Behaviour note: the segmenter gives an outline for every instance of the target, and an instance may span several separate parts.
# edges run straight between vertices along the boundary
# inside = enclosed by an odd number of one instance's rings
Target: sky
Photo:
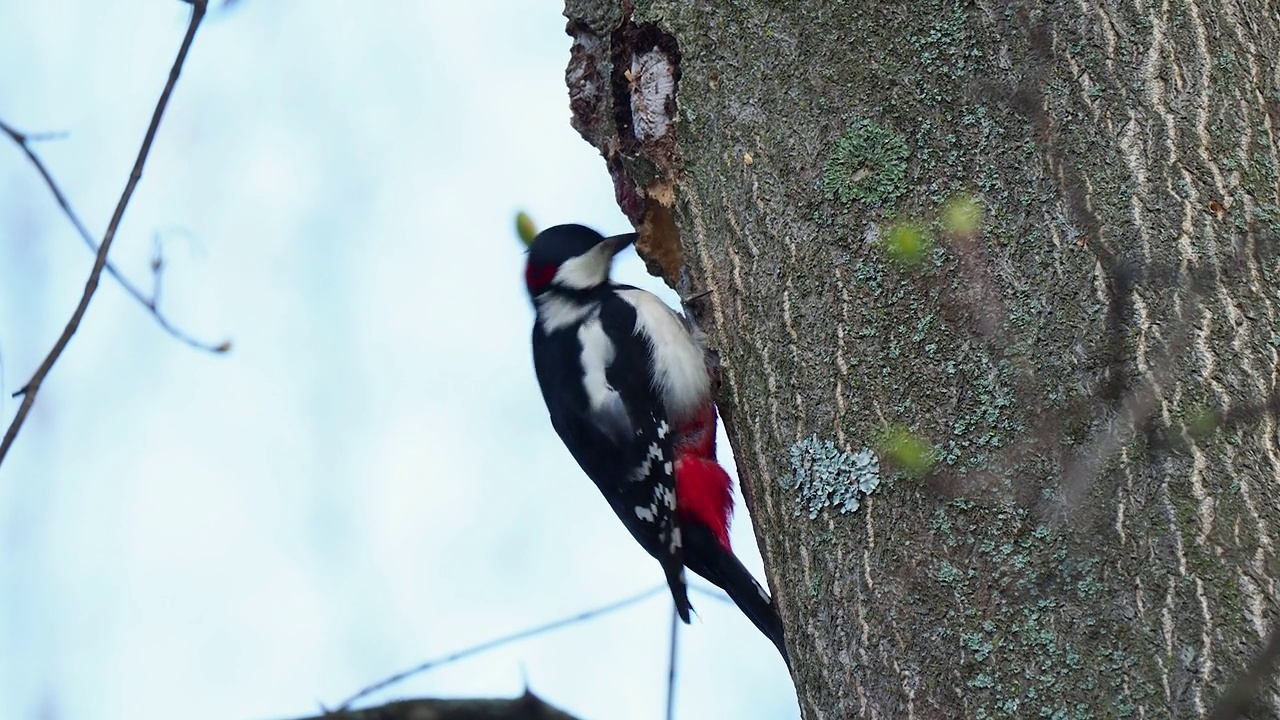
[[[553,434],[533,376],[528,344],[532,313],[522,286],[523,251],[513,232],[514,213],[524,208],[540,226],[580,221],[608,234],[627,231],[602,160],[571,128],[563,73],[570,45],[557,3],[244,0],[212,13],[201,28],[112,251],[113,262],[146,289],[156,246],[165,257],[161,309],[180,328],[209,342],[231,341],[232,352],[217,357],[180,344],[107,278],[0,470],[0,715],[36,720],[187,718],[284,718],[310,715],[374,681],[425,660],[617,600],[662,583],[659,566],[638,548]],[[189,6],[175,0],[9,0],[0,4],[0,118],[26,132],[66,132],[35,147],[93,232],[102,233],[117,201],[186,26]],[[443,667],[370,698],[515,696],[526,688],[580,718],[663,718],[670,600],[660,595],[627,610]],[[0,152],[0,417],[6,427],[20,402],[12,398],[50,348],[78,300],[93,260],[25,157],[5,139]],[[790,677],[771,644],[731,605],[694,597],[700,614],[680,634],[677,718],[797,718]],[[615,277],[674,299],[631,253],[617,262]],[[748,517],[740,507],[731,537],[745,563],[763,578]]]

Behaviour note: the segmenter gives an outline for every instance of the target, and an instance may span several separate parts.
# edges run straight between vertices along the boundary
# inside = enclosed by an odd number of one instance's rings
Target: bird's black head
[[[548,290],[586,291],[608,282],[612,257],[635,240],[635,232],[606,238],[590,228],[574,224],[552,226],[538,234],[530,246],[525,274],[528,292],[535,297]]]

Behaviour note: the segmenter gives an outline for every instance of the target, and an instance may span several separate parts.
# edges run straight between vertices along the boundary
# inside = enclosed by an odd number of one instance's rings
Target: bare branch
[[[665,590],[668,586],[664,583],[628,598],[565,618],[489,641],[434,659],[426,661],[410,669],[398,673],[364,688],[347,699],[333,712],[342,713],[349,711],[353,704],[371,694],[416,675],[446,664],[508,644],[542,634],[604,615],[613,613],[636,604]]]
[[[93,266],[80,301],[58,340],[27,383],[20,390],[23,400],[0,445],[0,464],[4,460],[33,404],[43,381],[74,335],[96,290],[107,260],[109,250],[126,208],[139,181],[162,117],[207,7],[207,0],[188,0],[192,7],[191,20],[170,72],[168,80],[156,106],[133,168],[98,249]]]
[[[688,583],[689,590],[693,592],[731,607],[736,607],[734,601],[723,591],[717,587],[711,586],[706,586],[693,582]]]
[[[101,249],[93,236],[75,211],[48,169],[31,147],[31,143],[40,140],[57,139],[62,133],[48,133],[39,135],[20,132],[0,118],[0,131],[9,137],[24,153],[38,172],[53,195],[57,203],[87,246],[96,254]],[[121,287],[151,314],[163,330],[176,339],[191,347],[211,353],[224,353],[231,347],[228,342],[211,343],[197,339],[173,325],[159,310],[159,269],[153,259],[155,290],[149,298],[110,261],[104,263],[105,272],[115,279]]]

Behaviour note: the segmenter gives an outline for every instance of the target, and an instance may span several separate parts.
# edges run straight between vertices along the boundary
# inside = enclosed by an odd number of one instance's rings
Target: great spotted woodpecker
[[[716,417],[706,350],[698,334],[654,294],[609,279],[613,256],[635,240],[634,233],[606,238],[581,225],[560,225],[539,233],[531,244],[526,267],[526,286],[537,314],[532,339],[535,370],[555,431],[639,544],[661,563],[680,618],[688,624],[691,610],[683,571],[686,567],[723,589],[787,659],[781,621],[769,596],[734,555],[729,544],[728,527],[733,503],[730,477],[715,459]]]

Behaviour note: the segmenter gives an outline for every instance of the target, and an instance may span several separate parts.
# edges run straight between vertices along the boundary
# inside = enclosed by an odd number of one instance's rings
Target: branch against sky
[[[621,600],[548,623],[492,640],[424,662],[412,668],[398,673],[365,687],[344,701],[332,713],[348,713],[353,704],[374,693],[411,677],[441,666],[505,645],[542,634],[627,608],[666,590],[666,585],[662,584]]]
[[[152,262],[154,281],[153,292],[149,297],[133,283],[109,260],[104,263],[104,271],[114,278],[122,288],[150,313],[163,330],[176,339],[193,348],[212,353],[224,353],[230,350],[231,345],[229,341],[214,343],[199,340],[176,326],[159,311],[159,295],[160,279],[163,269],[163,259],[158,250]],[[22,133],[0,118],[0,131],[7,135],[24,153],[40,175],[61,209],[90,250],[96,254],[101,248],[87,227],[75,211],[59,185],[43,162],[31,147],[31,143],[42,140],[59,139],[61,135]]]
[[[93,266],[80,301],[57,341],[30,379],[15,395],[23,395],[23,400],[0,444],[0,465],[4,461],[35,400],[41,385],[75,333],[98,286],[99,280],[107,263],[107,257],[116,232],[140,178],[160,123],[181,70],[207,8],[207,0],[183,0],[192,5],[192,15],[185,35],[171,69],[168,79],[156,106],[136,160],[97,252]]]

